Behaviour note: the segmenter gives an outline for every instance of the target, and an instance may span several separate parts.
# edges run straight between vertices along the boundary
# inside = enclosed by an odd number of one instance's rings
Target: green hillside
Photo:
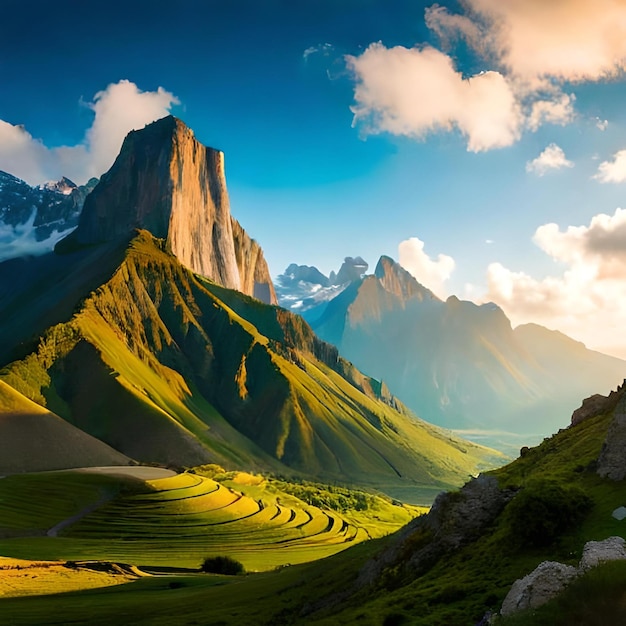
[[[0,485],[0,553],[5,556],[33,559],[67,559],[131,563],[141,567],[198,568],[204,558],[212,555],[236,558],[249,571],[262,571],[325,557],[369,538],[392,532],[421,512],[418,508],[395,504],[381,497],[362,494],[365,498],[358,510],[349,505],[341,511],[311,505],[284,490],[289,486],[260,477],[235,473],[219,482],[197,473],[187,473],[143,481],[120,469],[118,474],[94,471],[40,473],[5,478]]]
[[[79,428],[134,459],[186,466],[217,462],[228,468],[260,469],[370,486],[414,500],[428,501],[443,487],[460,484],[479,469],[501,460],[491,452],[414,418],[375,381],[365,377],[339,356],[335,348],[318,340],[303,319],[216,285],[183,268],[159,241],[144,231],[129,246],[124,259],[110,279],[83,301],[70,321],[53,326],[44,333],[35,352],[1,370],[2,379],[30,399],[46,407]]]
[[[475,522],[489,506],[488,498],[478,498],[479,508],[463,508],[468,487],[439,498],[429,516],[417,518],[396,534],[360,544],[327,559],[242,578],[181,576],[175,575],[144,579],[105,590],[0,601],[0,610],[13,624],[25,624],[47,615],[52,623],[80,622],[89,619],[92,624],[107,624],[125,614],[128,624],[192,624],[197,623],[238,624],[250,621],[260,624],[363,624],[367,625],[394,624],[462,626],[479,623],[488,610],[497,612],[513,582],[529,573],[544,559],[577,565],[584,542],[625,534],[623,523],[610,516],[613,510],[626,501],[625,481],[611,481],[598,476],[595,469],[612,417],[611,413],[590,418],[575,427],[564,430],[509,465],[489,474],[496,479],[496,491],[505,495],[501,509],[476,526]],[[548,624],[555,626],[620,624],[626,616],[623,604],[626,573],[623,562],[601,567],[580,578],[564,596],[533,612],[497,624]],[[149,507],[164,507],[167,492],[151,495]],[[538,502],[544,502],[544,513],[536,514]],[[74,532],[86,533],[88,527],[79,525]],[[0,552],[10,544],[0,542]],[[65,541],[71,542],[71,531]]]
[[[126,465],[131,462],[129,458],[75,427],[48,410],[25,397],[0,379],[0,475],[19,472],[43,471],[76,467],[111,465]]]

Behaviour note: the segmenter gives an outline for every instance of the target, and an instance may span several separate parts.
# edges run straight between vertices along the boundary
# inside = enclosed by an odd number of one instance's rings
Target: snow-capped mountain
[[[64,177],[59,181],[52,181],[33,188],[21,179],[0,170],[0,261],[20,256],[42,254],[52,249],[56,242],[76,227],[86,196],[96,185],[97,179],[93,178],[86,185],[78,186],[70,180]]]
[[[275,288],[279,304],[283,307],[301,314],[308,310],[318,306],[331,300],[344,290],[351,282],[359,280],[365,275],[369,266],[361,257],[346,257],[341,267],[336,274],[333,270],[328,277],[323,274],[314,266],[290,264],[282,274],[276,277]]]

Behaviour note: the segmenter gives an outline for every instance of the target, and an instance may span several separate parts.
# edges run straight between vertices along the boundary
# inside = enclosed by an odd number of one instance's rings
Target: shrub
[[[543,480],[530,483],[519,492],[506,508],[506,514],[513,539],[524,547],[543,547],[551,545],[561,534],[578,524],[592,505],[592,501],[580,488],[573,486],[563,486],[557,483]]]
[[[245,573],[245,570],[243,564],[233,558],[225,556],[206,557],[200,568],[201,572],[230,575],[237,575]]]

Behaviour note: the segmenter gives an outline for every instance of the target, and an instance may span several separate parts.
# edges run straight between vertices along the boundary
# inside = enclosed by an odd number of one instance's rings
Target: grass
[[[0,546],[1,555],[23,558],[113,561],[139,565],[197,568],[206,556],[228,556],[241,562],[248,571],[261,571],[323,558],[369,538],[391,533],[421,511],[414,507],[405,507],[372,495],[372,506],[365,511],[331,511],[307,504],[263,478],[242,474],[220,483],[199,474],[186,473],[147,482],[124,480],[117,477],[67,471],[8,477],[0,481]],[[59,537],[46,536],[47,529],[99,502],[99,506],[59,532]]]
[[[131,242],[123,262],[108,280],[80,303],[72,320],[47,329],[35,351],[0,371],[0,377],[29,398],[46,405],[58,415],[130,457],[143,461],[188,466],[215,461],[231,469],[242,468],[333,482],[344,481],[408,499],[412,490],[414,503],[428,504],[438,491],[461,484],[478,470],[504,461],[502,456],[415,419],[399,403],[396,411],[390,398],[381,399],[375,383],[337,355],[336,349],[318,340],[303,320],[287,312],[217,286],[187,271],[165,250],[162,242],[143,232]]]

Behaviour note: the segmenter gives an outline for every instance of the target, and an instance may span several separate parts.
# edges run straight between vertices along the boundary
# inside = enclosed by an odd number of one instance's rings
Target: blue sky
[[[626,9],[620,0],[495,0],[432,3],[403,0],[202,1],[42,2],[4,0],[0,28],[0,167],[33,183],[65,174],[79,179],[108,168],[125,132],[170,111],[185,121],[202,142],[225,151],[232,212],[263,247],[274,276],[292,262],[317,265],[324,273],[338,268],[344,256],[362,255],[373,267],[382,253],[397,259],[438,294],[497,301],[516,323],[535,320],[609,352],[626,355],[626,342],[618,338],[626,318],[626,216],[621,214],[626,176],[626,92]]]

